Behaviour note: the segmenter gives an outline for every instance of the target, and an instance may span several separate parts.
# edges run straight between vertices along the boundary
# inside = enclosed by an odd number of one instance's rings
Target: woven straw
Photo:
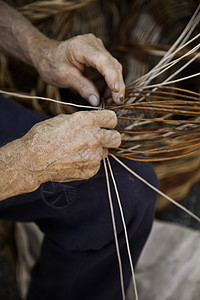
[[[172,43],[177,39],[189,20],[199,2],[196,0],[173,0],[165,1],[159,0],[111,1],[98,1],[86,0],[84,1],[41,1],[30,3],[33,1],[17,1],[17,6],[15,1],[6,1],[14,6],[47,36],[59,40],[63,40],[79,34],[83,34],[91,32],[103,40],[104,44],[111,53],[118,58],[123,65],[124,69],[124,74],[127,86],[134,80],[146,73],[154,66],[169,48]],[[18,68],[16,60],[0,55],[1,70],[0,83],[1,87],[19,91],[21,90],[30,94],[50,97],[58,100],[62,99],[68,101],[82,102],[78,95],[70,90],[66,91],[60,90],[54,87],[47,85],[31,68],[26,66]],[[181,200],[187,195],[191,188],[200,178],[200,155],[196,152],[189,156],[174,160],[158,162],[154,163],[155,169],[160,181],[160,186],[161,190],[176,200]],[[73,113],[74,109],[64,106],[34,100],[30,104],[34,110],[53,115],[56,115],[62,112]],[[176,85],[180,87],[200,92],[199,79],[195,79]],[[102,96],[105,89],[105,81],[95,72],[91,74],[91,78],[96,84]],[[182,75],[196,71],[199,67],[199,59],[191,65],[189,71],[184,71]],[[165,200],[160,198],[157,207],[158,211],[165,209],[168,205]],[[175,71],[179,66],[169,71],[169,75]],[[155,81],[162,82],[162,75]],[[195,32],[199,32],[198,26]],[[21,80],[17,80],[20,76]]]

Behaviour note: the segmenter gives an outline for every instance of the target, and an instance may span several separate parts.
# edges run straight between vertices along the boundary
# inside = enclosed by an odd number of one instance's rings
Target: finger
[[[118,96],[122,95],[122,97],[124,97],[125,85],[123,80],[122,71],[122,67],[120,63],[104,48],[102,47],[97,50],[95,49],[92,51],[90,51],[90,55],[86,57],[87,61],[87,65],[91,66],[95,68],[103,75],[108,86],[112,91],[119,94]]]
[[[119,83],[120,81],[119,85],[120,87],[118,92],[116,94],[113,90],[112,92],[112,96],[113,100],[116,104],[122,104],[124,102],[125,94],[125,85],[123,80],[122,73],[119,78]]]
[[[105,159],[108,155],[108,149],[103,148],[102,153],[102,159]]]
[[[99,38],[94,36],[96,40],[96,41],[100,46],[105,48],[103,41]]]
[[[103,111],[98,111],[90,112],[92,115],[93,120],[94,124],[95,124],[102,128],[112,129],[116,127],[117,123],[117,118],[116,114],[112,111],[106,110],[101,110]]]
[[[105,148],[118,148],[120,146],[121,142],[121,136],[119,132],[115,130],[111,130],[101,129],[100,135],[101,133],[101,139],[102,147]]]
[[[74,88],[77,92],[93,106],[98,106],[99,104],[99,95],[98,91],[93,83],[81,74],[81,72],[77,69],[73,69],[73,70],[71,73],[70,87]]]
[[[83,174],[81,175],[85,177],[84,179],[90,178],[96,175],[98,172],[100,168],[101,163],[99,161],[99,164],[96,164],[94,167],[94,164],[87,164],[86,168],[84,168],[86,169],[82,171]]]
[[[108,100],[106,99],[111,98],[112,94],[111,95],[111,91],[109,87],[106,87],[104,94],[104,99]]]
[[[124,90],[117,92],[119,93],[112,92],[112,98],[115,103],[119,105],[119,104],[123,104],[124,102],[125,89],[122,89]]]

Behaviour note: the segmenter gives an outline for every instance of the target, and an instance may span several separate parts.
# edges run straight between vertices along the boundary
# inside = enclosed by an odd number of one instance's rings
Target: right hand
[[[115,112],[103,110],[105,111],[93,111],[77,112],[71,115],[60,115],[37,124],[33,126],[29,132],[21,139],[24,145],[25,151],[23,165],[26,169],[37,182],[38,187],[42,183],[47,181],[64,182],[87,179],[95,175],[99,170],[101,160],[108,155],[108,148],[114,148],[119,147],[121,140],[120,134],[115,130],[113,130],[117,123]]]

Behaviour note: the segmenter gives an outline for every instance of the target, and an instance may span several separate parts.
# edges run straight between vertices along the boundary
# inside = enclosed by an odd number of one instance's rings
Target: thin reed
[[[129,172],[158,193],[162,200],[158,204],[158,210],[165,208],[169,201],[183,210],[199,222],[200,218],[183,207],[173,199],[180,200],[188,193],[192,185],[200,179],[200,89],[199,80],[200,44],[199,40],[200,6],[198,1],[185,1],[137,0],[130,3],[124,0],[123,5],[118,1],[42,1],[19,7],[19,11],[25,15],[35,25],[48,36],[60,40],[79,34],[91,32],[103,39],[110,51],[116,55],[123,64],[127,87],[126,92],[126,102],[119,106],[111,104],[109,100],[105,102],[105,108],[116,112],[118,119],[118,125],[117,130],[121,133],[122,141],[120,148],[111,150],[110,155]],[[27,99],[32,100],[33,108],[38,111],[54,115],[64,112],[72,113],[78,108],[97,109],[78,103],[69,103],[59,89],[46,85],[39,76],[36,85],[31,87],[27,95],[18,92],[18,87],[9,70],[9,62],[6,57],[0,56],[2,74],[0,78],[1,86],[7,89],[0,92],[8,96],[19,97],[27,104]],[[117,187],[109,158],[104,163],[106,175],[106,179],[119,267],[121,283],[122,297],[125,300],[122,265],[109,184],[108,169],[114,186],[123,224],[132,275],[135,294],[135,298],[139,299],[136,286],[125,221]],[[127,167],[120,159],[121,157],[139,161],[152,161],[160,181],[160,191]],[[106,84],[94,73],[91,78],[95,81],[102,95]],[[112,16],[113,25],[107,28],[106,15]],[[89,22],[85,25],[85,16],[92,16]],[[115,32],[117,39],[113,38]],[[73,98],[69,99],[73,102]]]
[[[115,155],[135,160],[150,161],[161,161],[175,159],[187,156],[199,151],[200,147],[200,94],[181,89],[167,87],[163,87],[154,91],[145,90],[140,92],[137,88],[131,88],[127,89],[127,99],[134,97],[136,102],[108,108],[117,112],[119,122],[118,129],[122,136],[122,144]],[[142,97],[144,99],[140,102],[136,101]]]
[[[200,14],[197,0],[186,1],[172,0],[166,2],[159,0],[149,1],[145,0],[125,1],[100,1],[96,0],[76,1],[39,1],[25,5],[25,1],[21,0],[16,5],[16,1],[6,0],[12,4],[46,35],[57,40],[63,40],[78,34],[91,32],[102,39],[109,51],[115,55],[123,64],[127,88],[125,104],[116,107],[105,102],[105,107],[116,112],[119,120],[118,129],[122,135],[122,146],[113,152],[117,156],[137,160],[152,161],[160,181],[161,189],[172,197],[180,201],[200,178],[199,131],[200,123],[199,112],[199,96],[200,90],[199,83],[200,39],[199,28]],[[0,64],[1,69],[0,87],[8,92],[27,93],[34,98],[31,102],[23,98],[19,101],[37,111],[51,115],[56,115],[60,113],[72,113],[78,109],[71,104],[71,101],[78,105],[85,105],[76,93],[69,91],[64,91],[46,84],[33,70],[23,67],[18,68],[17,63],[5,56],[1,55]],[[102,97],[106,86],[105,83],[96,73],[92,73],[90,78],[95,82]],[[166,207],[163,199],[157,203],[161,208]],[[43,101],[47,97],[57,101]],[[17,79],[21,77],[21,82]]]

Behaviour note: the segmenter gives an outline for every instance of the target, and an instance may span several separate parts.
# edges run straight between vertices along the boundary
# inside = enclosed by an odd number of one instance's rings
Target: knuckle
[[[115,131],[116,135],[116,142],[119,147],[121,143],[122,142],[122,138],[120,133],[117,131]]]
[[[35,124],[31,129],[32,133],[36,132],[39,126],[39,124]]]
[[[123,69],[123,68],[121,63],[119,63],[116,59],[118,65],[118,69],[119,69],[121,73]]]
[[[108,110],[108,111],[113,118],[116,118],[116,113],[114,111],[110,110]]]
[[[78,34],[75,38],[76,41],[80,41],[81,43],[84,42],[84,43],[89,41],[93,41],[97,39],[94,34],[90,33],[86,33],[88,34],[79,35]]]
[[[71,118],[75,119],[76,118],[82,118],[83,116],[83,112],[79,111],[74,113],[71,115]]]
[[[91,148],[95,148],[97,149],[101,144],[101,136],[95,132],[94,131],[89,134],[91,135],[88,135],[89,140],[89,144]]]
[[[110,114],[110,118],[113,123],[115,125],[114,128],[117,124],[117,116],[115,112],[113,111],[108,111]]]
[[[74,121],[78,123],[77,124],[83,125],[87,123],[87,121],[88,123],[90,118],[87,116],[87,112],[75,112],[75,113],[71,115]]]
[[[73,37],[69,39],[66,41],[61,42],[62,47],[64,47],[65,49],[66,45],[65,45],[67,42],[67,48],[72,49],[73,49],[77,42],[78,40],[79,42],[79,37],[81,36],[76,36],[74,37]]]
[[[56,129],[56,128],[65,126],[67,119],[68,121],[68,116],[64,114],[60,114],[52,118],[47,121],[48,123],[46,124],[50,125],[48,127],[50,128],[51,126],[51,130]]]
[[[99,170],[101,162],[101,160],[98,160],[94,166],[93,171],[94,169],[95,175]]]
[[[111,132],[110,141],[110,143],[111,147],[116,148],[114,147],[119,147],[121,143],[121,136],[119,132],[115,130]]]
[[[82,41],[84,39],[84,35],[78,35],[76,36],[71,38],[70,40],[73,44],[73,42]]]
[[[104,65],[102,66],[106,65],[104,66],[110,65],[110,61],[108,57],[108,55],[106,51],[107,50],[101,50],[103,49],[99,50],[96,54],[98,57],[99,64]]]
[[[87,33],[89,34],[85,34],[85,36],[91,39],[97,39],[95,35],[91,33]]]
[[[84,115],[85,120],[85,124],[90,127],[92,126],[93,126],[94,120],[94,116],[92,112],[85,112],[85,117]],[[92,127],[91,130],[91,134],[93,132],[94,128]]]
[[[109,153],[108,149],[106,149],[104,148],[102,152],[102,157],[103,159],[107,157],[108,155],[108,151]]]
[[[42,123],[38,123],[36,124],[31,128],[31,132],[34,134],[38,133],[39,132],[40,132],[44,125],[40,124]]]
[[[100,38],[96,38],[98,42],[101,46],[104,46],[103,42]]]
[[[97,173],[96,170],[92,169],[92,170],[87,171],[87,178],[91,178],[92,177]]]
[[[87,170],[87,177],[90,178],[94,176],[99,170],[100,166],[100,162],[97,164],[93,165],[91,169]]]
[[[60,120],[65,120],[66,119],[66,115],[64,114],[60,114],[56,116],[55,119]]]
[[[102,159],[102,148],[99,148],[96,153],[95,160],[96,164],[99,165]]]
[[[70,38],[68,41],[69,44],[71,49],[74,50],[72,49],[77,49],[77,47],[81,47],[80,46],[86,43],[84,42],[87,41],[86,35],[77,35],[77,36]]]
[[[89,93],[90,95],[90,89],[89,91],[88,86],[85,85],[80,83],[80,84],[77,90],[80,95],[84,98],[88,96]]]
[[[125,92],[125,87],[126,89],[124,81],[122,84],[123,92]]]

